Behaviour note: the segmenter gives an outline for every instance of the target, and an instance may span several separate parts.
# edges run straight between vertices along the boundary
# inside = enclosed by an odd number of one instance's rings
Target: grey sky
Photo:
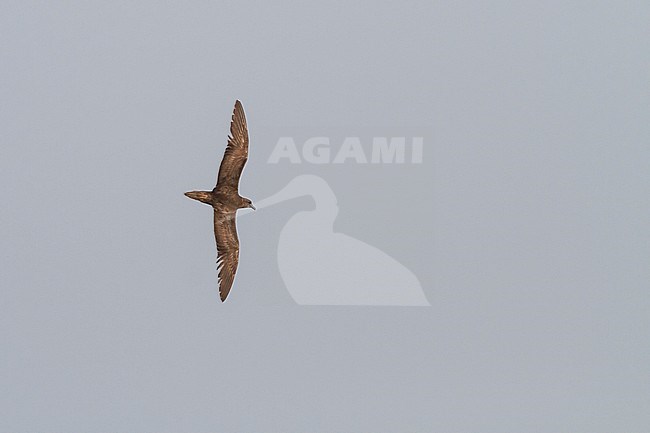
[[[650,426],[650,199],[650,48],[650,6],[643,2],[351,2],[53,2],[3,1],[0,5],[0,242],[0,432],[415,432],[647,432]],[[300,173],[324,177],[337,196],[340,211],[334,229],[386,251],[418,276],[431,308],[307,307],[294,305],[281,280],[275,256],[279,232],[294,212],[314,205],[304,197],[249,216],[239,224],[242,253],[240,271],[227,304],[218,302],[211,211],[183,196],[183,191],[213,187],[235,98],[243,101],[251,131],[251,156],[242,179],[241,193],[255,201],[271,195]],[[266,164],[278,136],[425,136],[422,165],[354,165]]]

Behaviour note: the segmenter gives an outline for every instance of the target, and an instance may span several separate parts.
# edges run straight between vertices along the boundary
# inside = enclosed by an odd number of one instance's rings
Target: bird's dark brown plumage
[[[248,130],[244,111],[241,103],[237,100],[233,111],[228,142],[220,167],[217,179],[217,184],[216,188],[234,188],[237,192],[240,177],[248,157]]]
[[[214,209],[214,230],[217,247],[217,263],[220,297],[222,301],[225,301],[232,287],[238,266],[239,258],[239,241],[236,226],[236,219],[235,215],[236,211],[232,211],[227,209]]]
[[[248,147],[249,143],[248,132],[244,111],[240,101],[236,101],[232,117],[228,142],[218,173],[216,186],[211,192],[203,191],[195,191],[184,193],[189,197],[213,206],[214,212],[214,231],[217,247],[217,262],[220,298],[224,302],[232,288],[239,261],[239,241],[236,226],[236,209],[249,207],[254,208],[250,200],[240,196],[238,190],[239,180],[248,156]]]

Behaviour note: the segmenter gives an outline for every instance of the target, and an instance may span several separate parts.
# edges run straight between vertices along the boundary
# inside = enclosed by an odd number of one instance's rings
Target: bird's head
[[[240,209],[241,208],[250,208],[254,210],[256,209],[251,200],[247,198],[243,198],[242,196],[241,201]]]

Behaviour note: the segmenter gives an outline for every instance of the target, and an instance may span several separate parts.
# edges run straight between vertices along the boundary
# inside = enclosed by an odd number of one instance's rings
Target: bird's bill
[[[256,207],[251,203],[248,207],[254,210],[256,210]]]

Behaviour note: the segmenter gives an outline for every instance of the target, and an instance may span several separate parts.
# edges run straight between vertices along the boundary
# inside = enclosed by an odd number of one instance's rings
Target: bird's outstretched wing
[[[222,302],[227,298],[233,284],[238,265],[239,255],[239,243],[236,226],[236,211],[230,211],[222,207],[214,209],[214,229],[218,255],[217,259],[217,263],[219,283],[219,291]]]
[[[227,146],[220,167],[217,180],[217,188],[229,187],[237,191],[240,177],[248,157],[248,152],[249,140],[246,120],[244,111],[241,102],[237,100],[233,111],[229,137]]]

